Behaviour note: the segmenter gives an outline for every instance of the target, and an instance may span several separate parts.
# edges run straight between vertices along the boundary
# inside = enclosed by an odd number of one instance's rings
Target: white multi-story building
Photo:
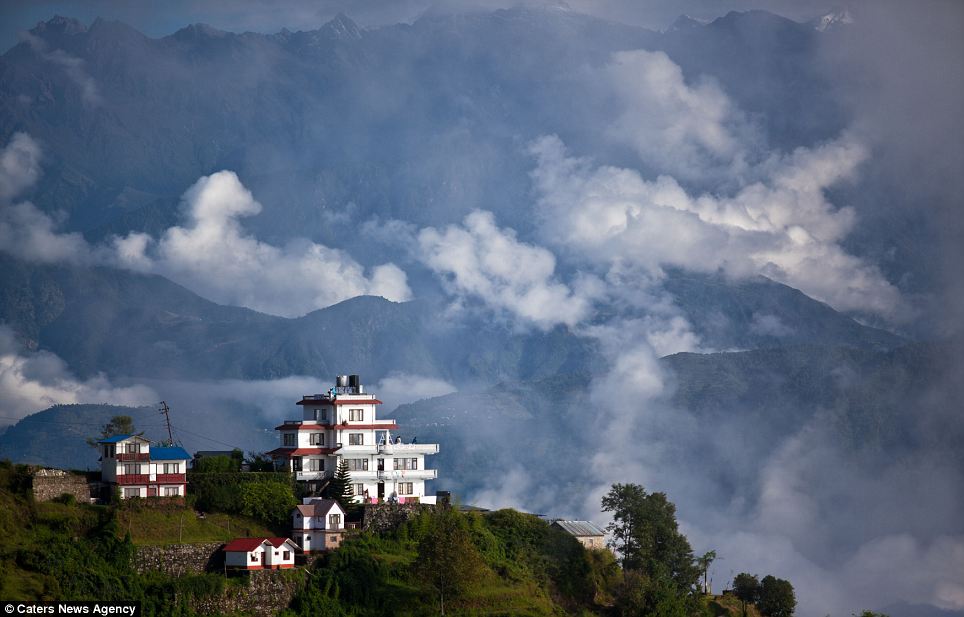
[[[127,499],[134,497],[184,497],[186,493],[186,478],[187,464],[191,457],[182,447],[169,447],[151,446],[150,441],[138,435],[117,435],[103,439],[98,442],[101,451],[102,481],[119,486],[121,498]]]
[[[321,488],[334,474],[341,460],[347,461],[356,502],[381,502],[386,501],[435,503],[435,496],[426,496],[425,481],[436,479],[437,471],[425,467],[425,456],[438,453],[438,444],[404,443],[391,433],[399,428],[393,419],[377,419],[377,406],[382,404],[374,395],[366,392],[357,375],[338,376],[336,385],[324,394],[306,395],[297,404],[303,407],[303,419],[287,421],[276,428],[281,434],[281,446],[269,453],[279,467],[295,474],[297,480],[310,483],[312,488]]]

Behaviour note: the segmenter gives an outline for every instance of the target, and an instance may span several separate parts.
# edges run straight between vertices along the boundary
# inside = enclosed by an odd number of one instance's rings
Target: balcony
[[[143,453],[116,453],[114,457],[118,462],[146,462],[150,460],[149,453],[145,452]]]
[[[390,443],[388,444],[382,444],[378,445],[378,454],[435,454],[439,452],[439,444],[404,444]]]
[[[321,480],[332,476],[332,473],[324,471],[308,471],[306,470],[302,471],[300,470],[295,472],[295,479],[299,481],[304,481]]]
[[[182,484],[186,482],[186,474],[156,474],[156,483],[163,483]],[[123,477],[122,475],[117,477]]]
[[[150,476],[147,474],[121,474],[117,476],[117,484],[124,485],[147,485],[150,481]]]
[[[377,471],[377,478],[380,480],[394,480],[417,479],[423,479],[428,480],[437,478],[437,470],[433,469],[424,469],[420,470],[397,470]]]

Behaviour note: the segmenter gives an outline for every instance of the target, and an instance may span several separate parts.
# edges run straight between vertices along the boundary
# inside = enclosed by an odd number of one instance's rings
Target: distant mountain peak
[[[84,33],[89,29],[77,19],[56,15],[45,22],[39,22],[34,28],[30,30],[30,34],[39,35],[47,33],[53,33],[70,35]]]
[[[203,23],[196,23],[187,26],[179,30],[172,35],[173,38],[184,40],[192,40],[214,38],[222,38],[230,33],[216,28],[210,25]]]
[[[359,40],[362,36],[361,28],[353,20],[343,13],[340,12],[335,15],[333,19],[326,23],[321,29],[327,32],[333,38],[341,40]]]
[[[685,14],[681,14],[665,31],[667,32],[682,31],[700,27],[706,25],[706,22],[694,18]]]
[[[854,19],[848,9],[843,9],[830,12],[813,19],[809,22],[816,30],[824,32],[852,24],[854,23]]]

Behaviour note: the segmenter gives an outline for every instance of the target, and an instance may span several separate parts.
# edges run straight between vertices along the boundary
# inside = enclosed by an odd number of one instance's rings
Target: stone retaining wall
[[[305,581],[305,574],[303,570],[276,570],[254,571],[243,574],[247,579],[247,585],[228,584],[221,595],[215,597],[195,598],[190,601],[191,608],[198,613],[204,615],[235,614],[242,613],[255,615],[259,617],[274,617],[280,611],[288,607],[296,593],[303,588]]]
[[[134,556],[133,565],[134,569],[140,573],[144,573],[148,571],[159,571],[171,576],[181,576],[187,574],[198,574],[206,572],[222,572],[224,556],[220,549],[224,543],[199,543],[197,544],[176,544],[164,546],[137,546]]]
[[[54,500],[65,494],[72,495],[78,503],[88,503],[91,497],[91,488],[85,475],[75,474],[61,470],[49,469],[41,469],[34,473],[32,479],[32,488],[35,501],[41,502]]]
[[[377,504],[364,504],[363,529],[378,533],[392,531],[419,513],[422,509],[435,507],[430,505],[417,503],[405,504],[381,503]]]

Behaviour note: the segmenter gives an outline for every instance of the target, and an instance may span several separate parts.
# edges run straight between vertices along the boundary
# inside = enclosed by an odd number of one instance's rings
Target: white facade
[[[319,499],[305,498],[305,504],[297,506],[292,512],[292,539],[307,553],[334,549],[340,547],[345,531],[346,514],[337,501],[327,499]]]
[[[117,486],[122,498],[142,497],[184,497],[186,493],[186,474],[189,456],[181,447],[151,447],[150,441],[138,435],[119,435],[99,441],[102,480]]]
[[[297,545],[288,538],[240,538],[228,543],[223,549],[225,556],[225,566],[231,568],[239,568],[249,570],[274,569],[286,569],[294,567],[295,554],[298,549]]]
[[[425,468],[425,456],[438,453],[438,444],[403,443],[392,433],[399,428],[394,420],[377,418],[377,406],[382,403],[372,394],[366,393],[355,375],[353,386],[342,375],[338,385],[325,394],[307,395],[297,404],[303,407],[302,420],[288,420],[276,429],[280,432],[281,447],[271,452],[278,464],[296,474],[296,480],[320,484],[333,476],[342,459],[348,462],[356,501],[427,501],[425,482],[437,478],[437,470]]]

